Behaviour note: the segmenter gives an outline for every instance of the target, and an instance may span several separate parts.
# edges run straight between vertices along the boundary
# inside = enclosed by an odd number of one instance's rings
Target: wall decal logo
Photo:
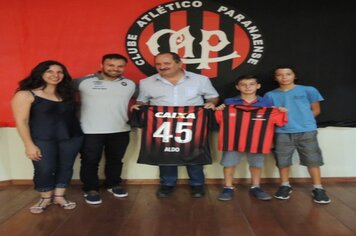
[[[245,70],[251,70],[259,64],[263,56],[265,46],[262,33],[259,28],[247,15],[232,7],[217,2],[205,1],[176,1],[163,4],[151,9],[140,16],[131,26],[126,36],[126,47],[128,55],[134,63],[144,74],[149,75],[156,73],[153,63],[154,56],[163,51],[171,51],[179,54],[187,70],[205,75],[213,79],[224,80],[230,77],[236,77],[236,73],[241,67]]]

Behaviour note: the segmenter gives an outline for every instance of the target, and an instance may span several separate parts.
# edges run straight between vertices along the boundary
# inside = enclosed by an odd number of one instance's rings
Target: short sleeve
[[[320,93],[317,89],[313,87],[309,87],[307,91],[307,96],[310,103],[319,102],[319,101],[323,101],[324,99]]]
[[[136,100],[144,103],[148,103],[150,99],[149,100],[149,95],[147,89],[146,91],[146,87],[143,81],[141,80],[139,83],[139,92],[138,96]]]
[[[203,77],[203,84],[202,88],[203,88],[202,94],[205,99],[215,98],[219,97],[219,95],[215,88],[213,86],[209,78],[205,77]]]

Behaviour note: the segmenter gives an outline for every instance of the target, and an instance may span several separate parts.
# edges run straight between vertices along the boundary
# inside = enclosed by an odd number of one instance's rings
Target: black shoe
[[[269,194],[264,191],[259,187],[253,187],[255,188],[250,188],[250,190],[249,190],[251,194],[257,198],[257,199],[266,201],[267,200],[271,200],[272,198]]]
[[[312,191],[313,201],[317,203],[324,204],[326,204],[331,202],[330,198],[328,197],[324,189],[316,188],[313,190]]]
[[[234,189],[232,189],[234,188],[224,187],[222,191],[218,196],[218,200],[225,201],[227,201],[232,200],[232,199],[234,195]]]
[[[174,190],[174,186],[172,186],[162,185],[157,192],[157,197],[161,198],[165,198],[169,196]]]
[[[87,203],[93,205],[97,205],[102,203],[102,200],[99,193],[96,191],[92,190],[92,191],[85,192],[84,197],[84,198],[86,202]]]
[[[292,187],[288,186],[280,186],[276,193],[275,192],[274,197],[278,199],[285,200],[290,198],[290,194],[292,191]]]
[[[200,185],[196,186],[191,186],[191,189],[192,197],[196,198],[200,198],[204,196],[205,194],[204,187],[203,185]]]
[[[111,193],[116,197],[121,198],[127,197],[128,196],[128,192],[125,189],[120,186],[116,186],[114,187],[106,190]]]

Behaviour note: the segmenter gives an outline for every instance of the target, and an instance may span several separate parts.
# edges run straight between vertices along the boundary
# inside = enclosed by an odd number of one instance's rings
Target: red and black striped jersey
[[[183,165],[206,164],[211,164],[211,159],[207,136],[208,132],[208,126],[209,116],[213,116],[213,111],[205,109],[201,106],[186,106],[182,107],[160,106],[141,106],[140,111],[134,111],[132,118],[131,125],[142,128],[142,132],[141,145],[138,163],[156,165]]]
[[[218,145],[218,149],[222,151],[235,151],[253,153],[264,153],[266,154],[271,152],[275,126],[284,126],[287,122],[287,116],[286,112],[281,112],[278,108],[268,107],[239,106],[233,105],[229,105],[223,110],[216,111],[215,114],[216,120],[220,127]]]

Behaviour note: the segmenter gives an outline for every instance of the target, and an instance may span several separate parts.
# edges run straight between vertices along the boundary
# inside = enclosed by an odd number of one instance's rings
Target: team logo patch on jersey
[[[103,82],[101,81],[93,81],[93,83],[95,86],[99,86],[103,84]]]
[[[107,89],[104,85],[103,81],[93,81],[93,85],[92,89],[99,90],[107,90]]]
[[[262,114],[256,114],[254,118],[251,119],[254,120],[259,120],[263,121],[266,120],[263,116]]]
[[[261,61],[264,51],[264,42],[262,34],[259,28],[252,19],[237,9],[221,3],[203,0],[205,1],[175,1],[163,4],[151,9],[139,16],[130,28],[126,36],[126,46],[127,52],[134,64],[146,75],[150,75],[156,72],[154,66],[154,56],[163,51],[171,51],[179,54],[187,70],[205,75],[211,78],[225,79],[237,77],[235,72],[243,65],[244,70],[251,70]]]

